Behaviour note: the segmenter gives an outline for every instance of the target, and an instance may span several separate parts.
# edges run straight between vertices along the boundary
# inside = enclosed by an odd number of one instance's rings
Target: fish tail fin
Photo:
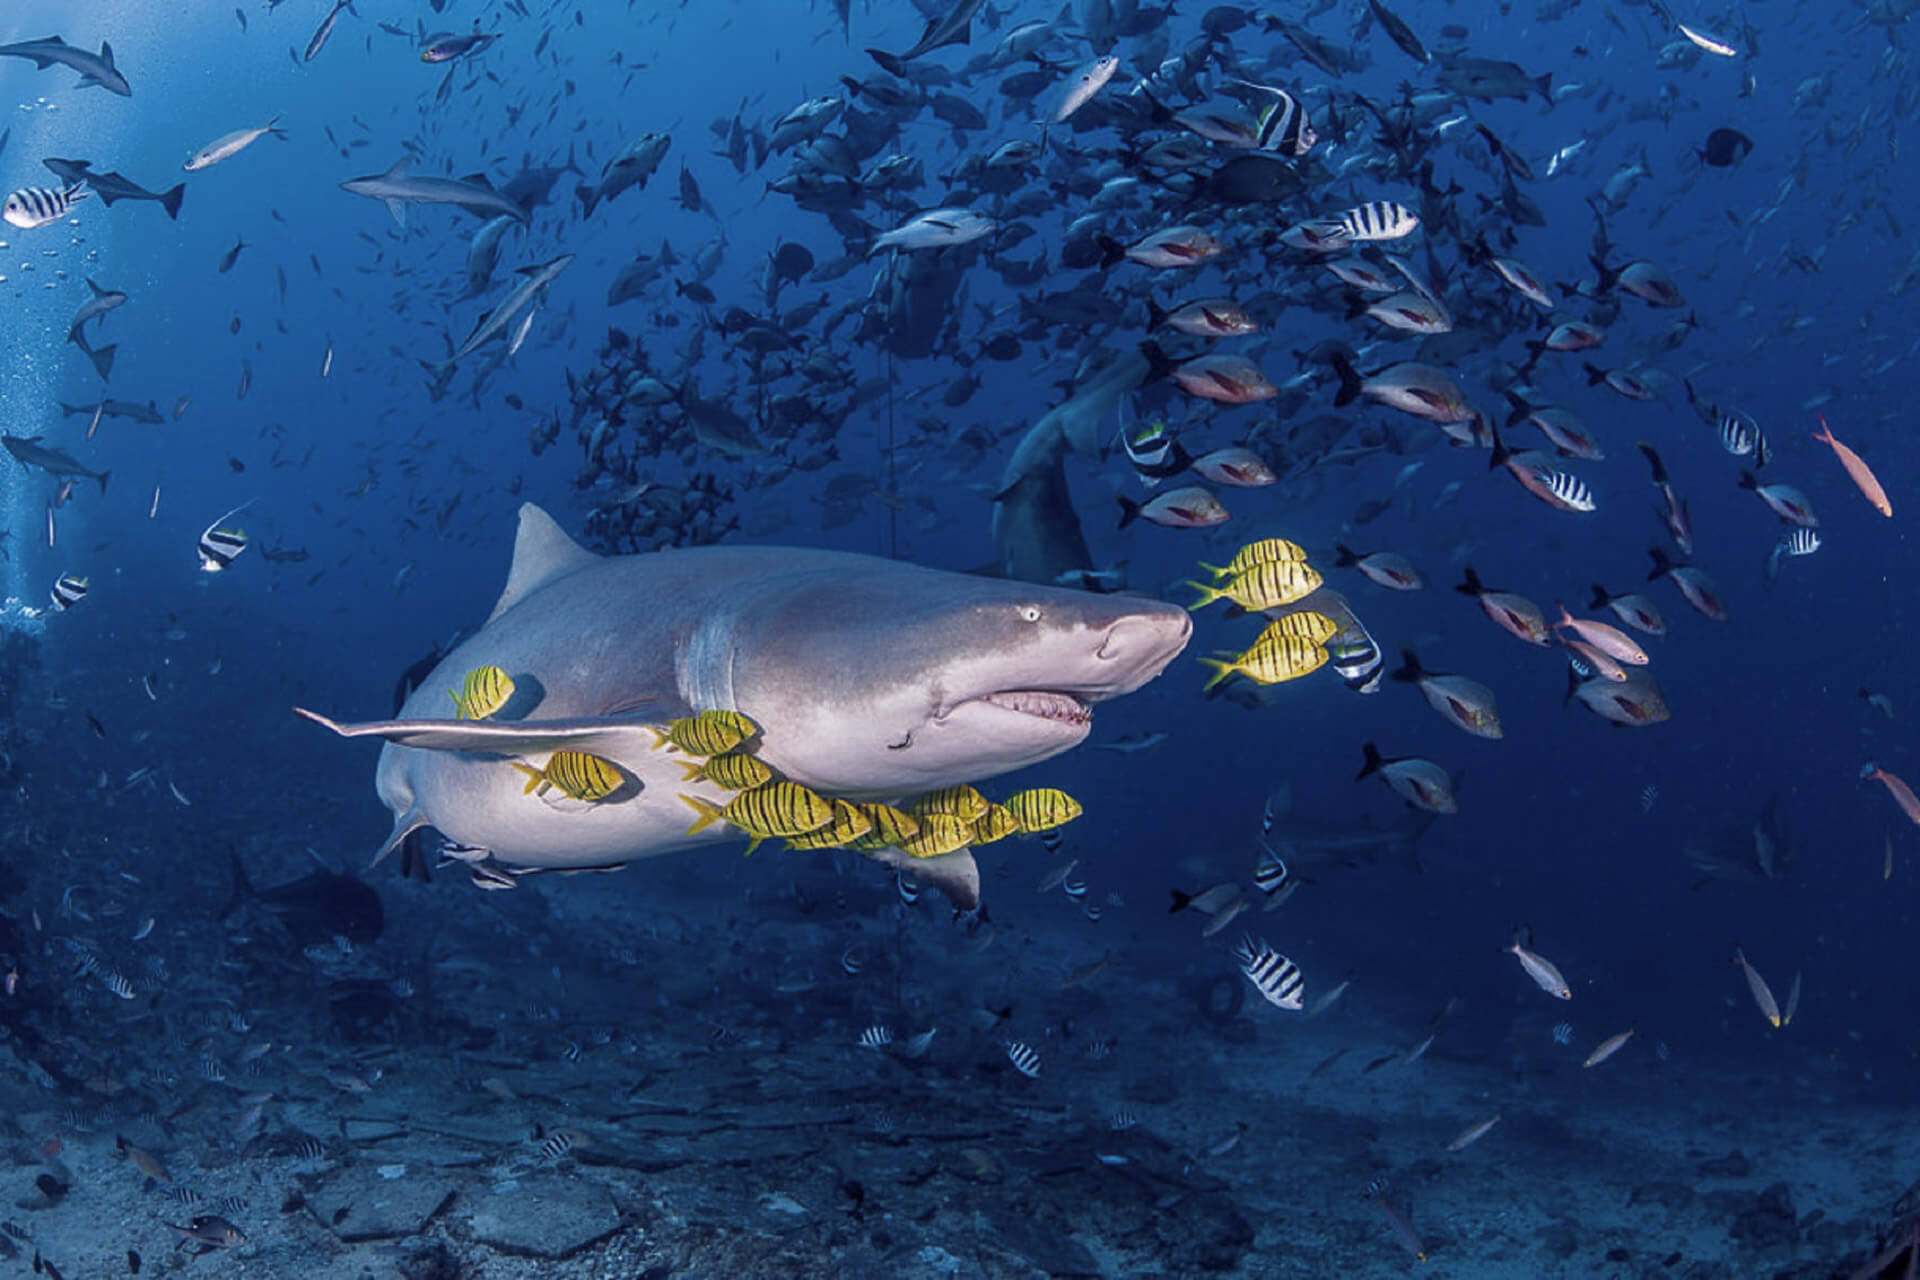
[[[1213,658],[1199,658],[1200,664],[1214,670],[1215,674],[1206,681],[1202,688],[1203,693],[1209,691],[1227,679],[1236,668],[1236,664]]]
[[[520,761],[510,761],[510,766],[528,776],[527,783],[523,790],[523,794],[532,794],[546,779],[545,771],[532,766]]]
[[[1345,406],[1359,397],[1362,391],[1363,381],[1357,370],[1345,355],[1336,351],[1329,358],[1339,380],[1339,386],[1334,401],[1335,407]]]
[[[1124,495],[1117,495],[1117,501],[1121,508],[1122,513],[1118,526],[1123,531],[1139,517],[1142,509],[1141,504],[1130,499]]]
[[[1375,743],[1367,740],[1363,745],[1364,760],[1362,769],[1355,776],[1356,781],[1364,779],[1379,771],[1385,763]]]
[[[1402,665],[1389,675],[1392,680],[1403,683],[1415,683],[1428,674],[1422,666],[1414,649],[1406,647],[1401,650]]]
[[[1819,414],[1818,418],[1821,427],[1820,431],[1813,433],[1813,438],[1819,441],[1833,445],[1838,443],[1833,436],[1824,414]]]
[[[1146,301],[1148,316],[1148,328],[1150,332],[1157,330],[1164,325],[1170,313],[1153,299],[1149,297]]]
[[[185,183],[180,183],[171,188],[160,196],[160,203],[171,219],[176,219],[183,200],[185,189]]]
[[[1653,445],[1643,441],[1638,443],[1637,448],[1648,459],[1652,472],[1652,483],[1656,485],[1664,485],[1668,483],[1668,477],[1662,459]]]
[[[1648,553],[1655,567],[1648,574],[1648,581],[1657,579],[1670,573],[1674,566],[1667,554],[1661,547],[1650,548]]]
[[[765,841],[766,837],[757,835],[750,837],[749,843],[743,853],[743,857],[751,856],[761,844]]]
[[[680,766],[684,771],[683,781],[691,782],[704,776],[705,762],[679,761]]]
[[[1223,577],[1227,576],[1228,572],[1226,568],[1209,564],[1205,562],[1198,562],[1198,567],[1210,573],[1216,580]]]
[[[655,736],[655,741],[652,746],[651,750],[658,750],[669,744],[670,740],[668,732],[657,726],[648,725],[644,727]]]
[[[223,921],[245,901],[254,897],[255,893],[237,851],[230,851],[232,878],[232,887],[229,898],[215,915],[216,921]]]
[[[869,47],[866,51],[876,64],[891,74],[904,77],[904,62],[896,55]]]
[[[1157,343],[1149,339],[1139,344],[1139,352],[1148,362],[1149,368],[1147,381],[1157,381],[1168,377],[1177,366],[1178,362],[1169,357]]]
[[[1342,543],[1335,543],[1335,566],[1343,568],[1352,567],[1358,563],[1361,557],[1349,547]]]
[[[1198,598],[1192,603],[1187,606],[1189,611],[1196,611],[1223,597],[1226,593],[1217,587],[1203,584],[1189,579],[1184,585],[1192,587],[1200,593]]]
[[[1751,469],[1742,469],[1737,486],[1744,490],[1757,491],[1759,486],[1757,477]]]
[[[97,479],[101,494],[105,494],[111,474],[110,470],[106,470],[98,473]]]
[[[1101,252],[1099,264],[1102,269],[1109,268],[1124,259],[1126,252],[1126,247],[1115,239],[1104,235],[1096,236],[1096,242]]]
[[[1588,608],[1592,610],[1597,610],[1610,604],[1613,598],[1611,594],[1600,584],[1595,583],[1590,584],[1592,598]]]
[[[1477,597],[1483,594],[1485,589],[1481,581],[1472,567],[1469,565],[1464,567],[1464,581],[1454,589],[1459,593],[1470,596]]]
[[[1171,904],[1169,908],[1169,914],[1176,913],[1188,907],[1192,901],[1192,896],[1178,889],[1170,890],[1171,896]]]
[[[700,815],[687,832],[688,835],[696,834],[716,822],[724,822],[724,815],[720,807],[701,797],[680,793],[680,798]]]
[[[1589,386],[1598,385],[1606,380],[1608,371],[1588,361],[1582,365],[1586,373]]]

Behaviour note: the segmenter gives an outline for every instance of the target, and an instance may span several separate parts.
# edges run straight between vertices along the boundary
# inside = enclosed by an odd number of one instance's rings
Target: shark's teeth
[[[1065,723],[1084,725],[1091,722],[1091,710],[1077,698],[1070,695],[1049,691],[1015,690],[989,694],[980,700],[988,704],[1024,714]]]

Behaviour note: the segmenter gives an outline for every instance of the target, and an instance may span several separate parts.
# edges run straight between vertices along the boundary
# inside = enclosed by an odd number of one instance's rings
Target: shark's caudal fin
[[[552,581],[598,561],[599,557],[581,547],[540,507],[529,503],[521,506],[513,557],[506,587],[486,621],[491,622],[528,594]]]

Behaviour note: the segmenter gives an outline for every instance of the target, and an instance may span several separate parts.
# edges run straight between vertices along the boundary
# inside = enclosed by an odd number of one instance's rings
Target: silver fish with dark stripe
[[[91,193],[79,183],[71,183],[59,189],[35,187],[22,188],[9,194],[0,208],[0,216],[8,224],[23,230],[31,230],[48,225],[67,215],[78,203],[88,198]]]

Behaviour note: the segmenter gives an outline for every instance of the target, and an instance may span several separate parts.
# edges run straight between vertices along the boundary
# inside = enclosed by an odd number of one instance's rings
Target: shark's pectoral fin
[[[416,808],[411,807],[396,815],[393,829],[388,838],[371,860],[369,867],[376,866],[403,843],[413,832],[430,825],[430,820]]]
[[[648,726],[637,721],[586,718],[509,722],[421,719],[342,723],[307,709],[295,707],[294,712],[345,737],[377,737],[399,745],[423,750],[464,752],[503,757],[519,757],[559,750],[579,751],[621,762],[643,759],[654,746],[655,735]]]
[[[395,198],[385,198],[383,202],[395,223],[403,232],[407,227],[407,203],[403,200]]]
[[[980,876],[977,865],[968,847],[930,858],[915,858],[891,846],[878,850],[862,851],[865,856],[913,876],[920,881],[937,889],[960,911],[971,911],[978,906],[980,898]]]

